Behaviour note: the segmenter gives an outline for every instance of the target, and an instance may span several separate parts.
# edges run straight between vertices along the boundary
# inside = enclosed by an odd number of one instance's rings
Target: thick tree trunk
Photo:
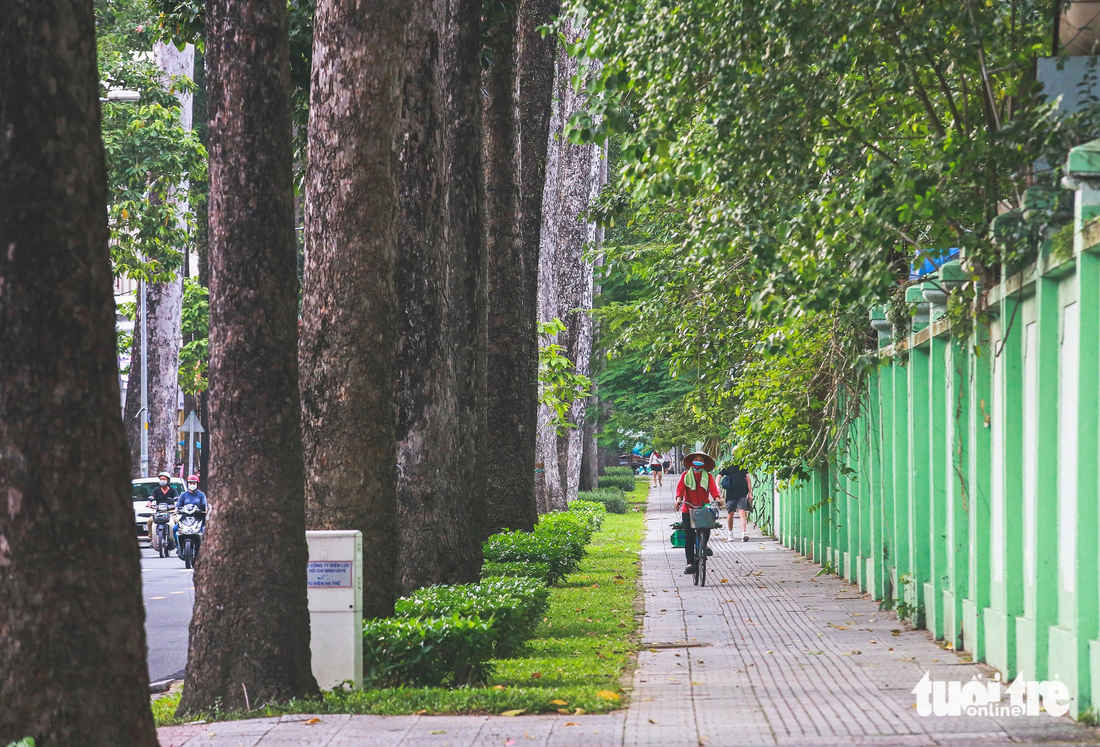
[[[600,149],[594,145],[572,145],[563,138],[563,130],[571,115],[584,105],[584,93],[573,92],[572,79],[578,72],[578,62],[567,54],[564,47],[558,51],[554,92],[554,107],[549,144],[548,171],[544,193],[543,216],[539,269],[540,318],[545,321],[560,317],[566,328],[554,342],[564,347],[564,353],[574,364],[577,373],[588,375],[592,341],[592,319],[585,310],[592,308],[593,292],[592,264],[585,260],[584,253],[596,241],[596,226],[584,220],[584,215],[601,186],[602,167]],[[579,398],[570,409],[568,419],[575,426],[560,434],[547,427],[551,414],[546,408],[540,413],[537,462],[542,463],[544,484],[538,492],[541,510],[563,510],[569,501],[575,498],[579,487],[582,451],[582,425],[585,415],[585,401]],[[564,31],[567,41],[577,41],[587,32],[568,20]]]
[[[291,124],[287,12],[284,0],[211,0],[207,3],[206,26],[210,119],[209,259],[210,263],[210,514],[197,570],[188,666],[179,714],[217,707],[228,709],[318,695],[310,658],[310,620],[307,608],[304,488],[297,348],[297,281],[293,210]]]
[[[477,579],[481,564],[482,480],[478,462],[485,430],[486,266],[480,212],[481,152],[479,87],[480,3],[473,0],[414,0],[406,49],[403,100],[403,169],[400,179],[400,232],[396,282],[400,302],[396,433],[397,443],[397,492],[401,539],[399,586],[402,593],[433,583],[469,582]]]
[[[399,545],[395,491],[396,487],[395,396],[397,379],[396,348],[397,298],[393,275],[397,252],[398,139],[402,108],[401,87],[408,4],[403,0],[320,0],[315,15],[306,211],[306,260],[300,352],[308,525],[315,529],[360,529],[364,539],[364,616],[380,617],[392,614],[396,590],[396,562]]]
[[[537,517],[535,494],[535,441],[537,430],[537,271],[546,154],[553,83],[555,36],[538,32],[558,14],[561,2],[542,0],[520,0],[515,11],[495,32],[491,39],[494,61],[482,78],[489,98],[483,103],[486,250],[488,257],[488,427],[484,456],[492,462],[509,468],[484,471],[486,520],[483,532],[486,536],[505,528],[532,530]]]
[[[125,434],[120,420],[113,299],[106,213],[106,171],[100,129],[93,3],[62,0],[9,3],[0,19],[0,267],[0,511],[0,745],[31,735],[41,747],[76,745],[153,747],[157,742],[149,704],[140,569],[128,492]]]

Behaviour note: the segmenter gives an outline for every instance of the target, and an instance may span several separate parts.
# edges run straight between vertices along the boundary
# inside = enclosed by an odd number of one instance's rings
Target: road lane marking
[[[150,600],[162,600],[166,598],[167,597],[161,596],[154,596],[156,597],[151,597]]]
[[[172,594],[183,594],[186,592],[182,591],[173,591],[169,593]]]

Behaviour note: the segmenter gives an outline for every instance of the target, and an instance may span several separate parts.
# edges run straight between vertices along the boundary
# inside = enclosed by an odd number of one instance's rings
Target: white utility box
[[[330,689],[348,680],[354,683],[354,689],[361,689],[363,676],[362,617],[363,578],[362,573],[362,536],[360,531],[320,530],[306,532],[309,551],[307,573],[308,602],[311,624],[312,671],[321,689]]]

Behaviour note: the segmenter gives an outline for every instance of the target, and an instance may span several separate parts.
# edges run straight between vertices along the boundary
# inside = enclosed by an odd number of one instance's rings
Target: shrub
[[[478,618],[490,625],[498,658],[517,651],[533,632],[535,624],[545,611],[548,604],[548,591],[542,581],[529,578],[507,579],[494,579],[478,584],[434,586],[418,590],[408,597],[398,600],[395,606],[395,617],[411,619],[449,618]]]
[[[605,475],[598,478],[598,487],[603,488],[605,487],[618,488],[626,492],[630,492],[634,490],[635,482],[633,475]]]
[[[578,499],[570,502],[568,510],[573,513],[585,516],[590,522],[594,531],[599,531],[602,526],[604,516],[607,511],[606,507],[602,501],[596,500],[584,500]]]
[[[570,517],[568,522],[557,520],[547,521],[548,517],[544,516],[534,532],[502,532],[487,539],[483,547],[485,561],[499,563],[545,563],[549,568],[547,583],[555,583],[576,568],[584,554],[584,548],[592,532],[584,518],[562,513],[550,516]]]
[[[549,565],[545,563],[495,562],[487,562],[483,564],[480,576],[484,580],[501,577],[508,578],[524,577],[537,579],[545,584],[550,572]]]
[[[617,488],[599,488],[594,491],[587,491],[578,493],[578,501],[584,502],[588,501],[595,502],[602,504],[608,512],[612,513],[621,514],[626,513],[628,506],[623,491]]]
[[[591,514],[567,511],[544,514],[535,529],[534,534],[541,534],[558,538],[567,538],[578,543],[582,551],[577,560],[583,557],[583,548],[590,542],[592,535],[597,529],[597,523]]]
[[[405,685],[429,687],[447,684],[454,686],[483,684],[491,673],[495,637],[490,623],[477,617],[462,617],[456,614],[446,618],[426,619],[392,618],[365,620],[363,626],[364,687],[388,687]]]
[[[633,477],[636,473],[630,466],[612,466],[604,469],[604,476],[628,476]]]

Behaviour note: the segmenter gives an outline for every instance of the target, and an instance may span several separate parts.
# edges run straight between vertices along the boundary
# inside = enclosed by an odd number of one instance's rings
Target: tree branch
[[[933,66],[938,81],[947,101],[948,107],[952,115],[956,130],[963,135],[967,135],[967,123],[962,119],[941,68],[941,63],[937,61]]]

